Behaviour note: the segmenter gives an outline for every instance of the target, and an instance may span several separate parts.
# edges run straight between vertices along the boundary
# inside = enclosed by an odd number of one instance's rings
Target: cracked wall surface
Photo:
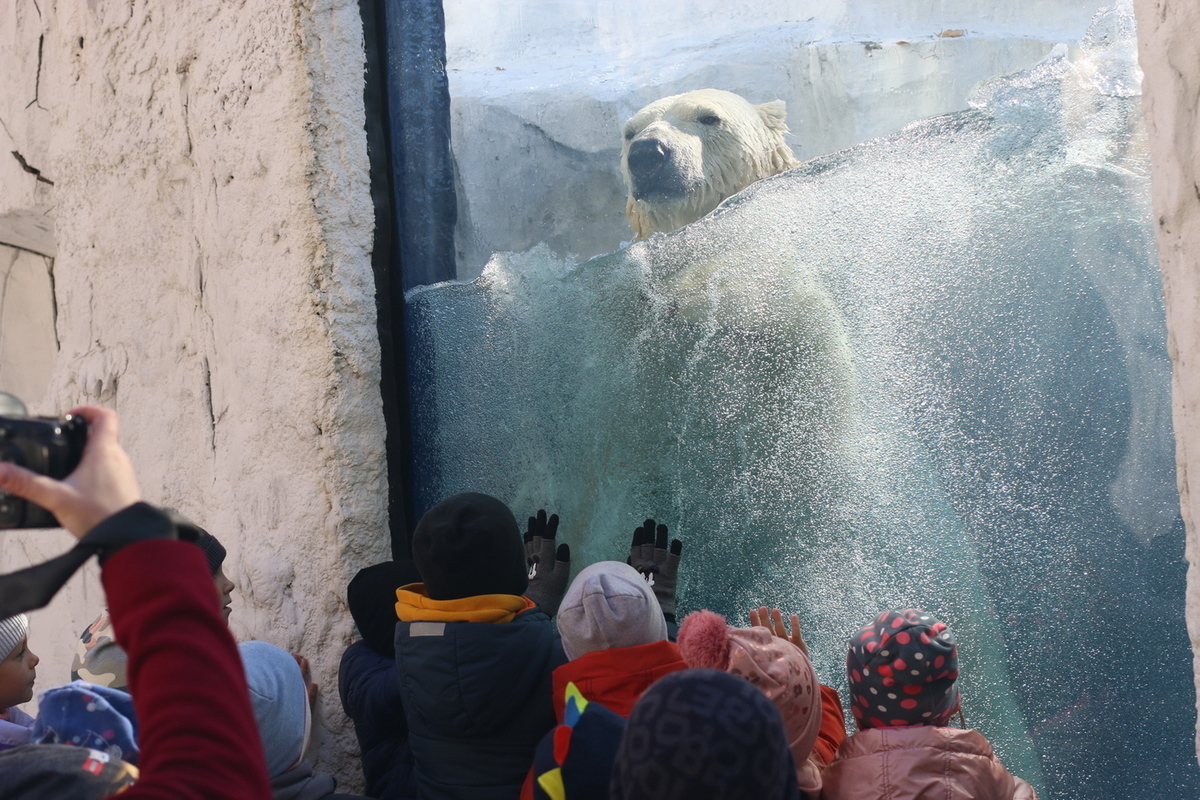
[[[122,441],[133,456],[147,500],[177,508],[216,535],[229,549],[226,573],[237,583],[231,625],[238,639],[263,639],[308,656],[322,690],[316,724],[320,761],[351,789],[359,782],[352,735],[337,698],[335,670],[353,631],[343,588],[358,568],[388,557],[384,437],[370,252],[373,226],[364,126],[362,29],[357,3],[344,0],[197,0],[183,4],[13,0],[0,9],[0,245],[33,231],[36,252],[0,247],[0,267],[30,282],[39,268],[53,278],[51,340],[14,341],[7,324],[0,339],[0,381],[21,372],[20,386],[46,385],[41,397],[26,397],[35,412],[54,414],[80,403],[103,403],[122,414]],[[104,602],[91,568],[33,619],[32,647],[41,657],[39,688],[66,682],[76,638]],[[65,550],[71,541],[63,532],[20,532],[0,535],[0,564],[7,571]]]
[[[1200,252],[1200,43],[1194,33],[1200,29],[1200,6],[1190,0],[1135,0],[1139,41],[1139,61],[1144,71],[1144,108],[1151,145],[1152,183],[1158,254],[1164,278],[1168,328],[1168,345],[1174,366],[1173,381],[1177,471],[1182,513],[1187,529],[1188,586],[1187,593],[1187,621],[1193,649],[1198,691],[1200,686],[1200,492],[1191,494],[1191,480],[1200,475]],[[1196,742],[1200,753],[1200,725]]]

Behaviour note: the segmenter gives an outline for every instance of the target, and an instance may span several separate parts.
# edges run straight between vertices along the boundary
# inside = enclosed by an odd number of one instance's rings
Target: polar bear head
[[[706,215],[722,201],[756,181],[799,165],[783,138],[787,131],[784,102],[778,100],[754,106],[736,93],[714,89],[702,89],[660,99],[637,112],[624,126],[621,171],[628,190],[626,213],[638,240],[658,231],[672,231]]]

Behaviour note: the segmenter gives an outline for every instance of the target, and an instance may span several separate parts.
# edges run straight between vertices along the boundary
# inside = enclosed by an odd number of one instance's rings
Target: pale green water
[[[1200,771],[1194,763],[1190,654],[1183,619],[1182,531],[1175,494],[1165,325],[1148,202],[1148,174],[1130,13],[1101,13],[1083,47],[978,90],[974,110],[917,123],[893,136],[826,157],[756,186],[699,223],[578,266],[535,252],[496,256],[479,281],[418,289],[408,296],[419,499],[425,505],[467,488],[496,494],[523,516],[542,506],[558,512],[578,565],[623,556],[632,529],[647,515],[666,521],[686,542],[679,605],[737,614],[763,601],[800,612],[822,680],[841,685],[846,637],[883,607],[921,606],[944,617],[959,635],[967,720],[991,739],[1005,763],[1051,798],[1104,798],[1200,796]]]

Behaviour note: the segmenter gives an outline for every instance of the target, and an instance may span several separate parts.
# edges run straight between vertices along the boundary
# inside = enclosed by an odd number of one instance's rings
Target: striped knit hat
[[[28,633],[28,620],[25,614],[20,614],[0,620],[0,661],[6,660]]]

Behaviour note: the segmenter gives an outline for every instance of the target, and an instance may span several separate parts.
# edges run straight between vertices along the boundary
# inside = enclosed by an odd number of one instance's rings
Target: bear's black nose
[[[662,142],[652,139],[644,139],[633,142],[630,146],[627,157],[628,168],[632,176],[640,178],[650,177],[660,170],[667,161],[669,152]]]

